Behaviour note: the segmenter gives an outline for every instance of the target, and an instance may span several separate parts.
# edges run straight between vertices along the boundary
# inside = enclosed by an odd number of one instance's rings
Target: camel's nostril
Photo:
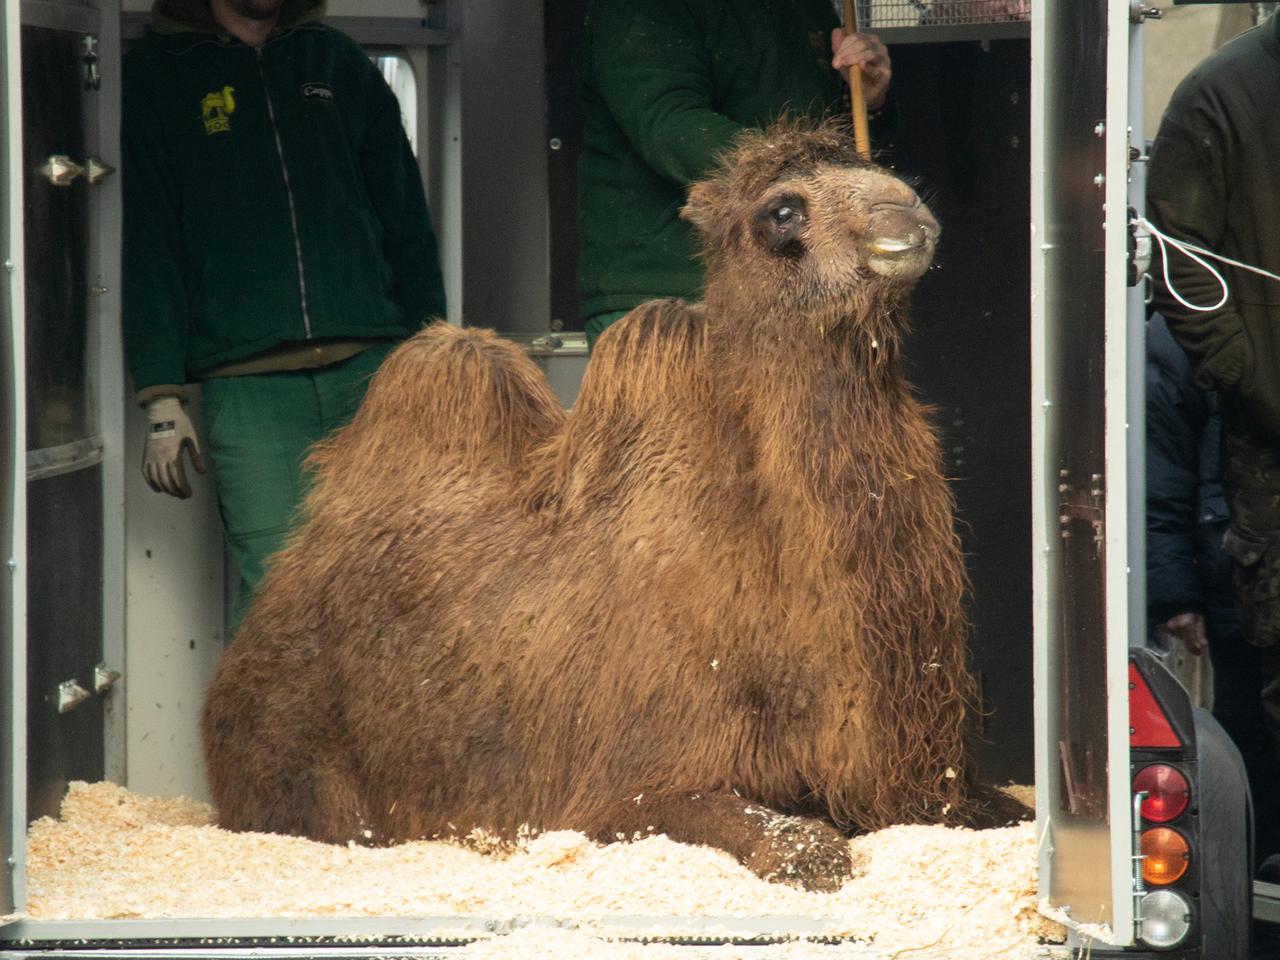
[[[882,201],[872,204],[871,209],[875,211],[885,211],[892,210],[904,212],[913,212],[919,205],[919,200],[916,199],[911,202],[889,201]]]

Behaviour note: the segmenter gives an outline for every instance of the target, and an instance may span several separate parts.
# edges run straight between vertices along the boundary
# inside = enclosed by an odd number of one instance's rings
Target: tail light
[[[1199,836],[1194,792],[1195,738],[1186,717],[1171,714],[1162,704],[1162,697],[1173,703],[1154,675],[1152,684],[1132,659],[1129,666],[1130,746],[1135,823],[1134,828],[1140,871],[1135,869],[1135,906],[1140,922],[1137,939],[1148,948],[1171,950],[1188,944],[1196,922],[1195,896],[1199,885],[1196,844]]]
[[[1144,830],[1141,835],[1142,872],[1143,878],[1147,883],[1162,886],[1175,882],[1185,874],[1190,860],[1190,847],[1185,838],[1176,830],[1163,826]]]
[[[1190,800],[1190,786],[1185,776],[1176,768],[1164,763],[1154,763],[1142,768],[1133,781],[1133,793],[1147,793],[1141,804],[1141,816],[1146,821],[1157,823],[1167,823],[1177,818],[1186,810]]]
[[[1141,915],[1143,919],[1141,937],[1149,946],[1162,949],[1174,948],[1184,942],[1190,930],[1192,912],[1189,903],[1182,895],[1169,890],[1158,890],[1145,895],[1140,902]]]

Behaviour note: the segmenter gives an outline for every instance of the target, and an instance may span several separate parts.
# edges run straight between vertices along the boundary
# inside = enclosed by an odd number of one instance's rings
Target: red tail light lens
[[[1149,748],[1181,747],[1182,743],[1173,729],[1147,683],[1133,662],[1128,667],[1129,685],[1130,747]]]
[[[1187,779],[1179,770],[1166,764],[1155,763],[1141,769],[1133,780],[1133,793],[1145,792],[1149,795],[1141,802],[1141,815],[1147,822],[1166,823],[1180,816],[1189,806],[1190,788]]]

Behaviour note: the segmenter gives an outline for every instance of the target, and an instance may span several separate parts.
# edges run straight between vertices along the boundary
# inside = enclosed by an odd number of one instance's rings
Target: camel
[[[683,213],[699,232],[707,271],[704,301],[658,300],[639,306],[600,337],[573,408],[566,412],[524,351],[487,331],[433,325],[398,347],[375,376],[355,420],[313,450],[305,518],[271,568],[209,691],[202,725],[211,789],[222,825],[344,842],[391,843],[419,838],[575,828],[604,843],[651,832],[724,849],[762,877],[827,891],[852,873],[847,834],[905,822],[980,824],[1008,814],[975,780],[969,747],[976,711],[975,683],[966,666],[966,576],[935,431],[903,375],[901,353],[912,286],[929,267],[940,228],[914,191],[890,172],[857,158],[846,130],[788,120],[742,137],[711,176],[691,187]]]

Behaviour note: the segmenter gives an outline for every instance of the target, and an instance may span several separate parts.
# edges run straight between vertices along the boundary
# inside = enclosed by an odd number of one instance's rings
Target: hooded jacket
[[[1227,43],[1195,68],[1176,88],[1151,148],[1147,186],[1148,216],[1164,233],[1251,265],[1280,273],[1280,234],[1272,220],[1280,206],[1280,178],[1277,174],[1280,136],[1280,19],[1276,16]],[[1199,384],[1221,392],[1227,424],[1241,420],[1268,442],[1280,433],[1280,284],[1249,272],[1218,263],[1231,291],[1222,305],[1203,311],[1191,310],[1170,294],[1169,283],[1190,303],[1208,307],[1220,300],[1222,289],[1208,272],[1183,255],[1169,251],[1167,277],[1156,252],[1153,299],[1175,337],[1193,359]]]
[[[124,336],[135,390],[180,384],[250,357],[277,355],[292,344],[318,347],[337,339],[402,338],[446,311],[438,254],[416,161],[402,130],[398,102],[369,58],[352,39],[322,24],[322,0],[285,0],[276,29],[259,49],[225,34],[201,0],[156,0],[151,33],[124,58],[123,175],[124,203]]]

